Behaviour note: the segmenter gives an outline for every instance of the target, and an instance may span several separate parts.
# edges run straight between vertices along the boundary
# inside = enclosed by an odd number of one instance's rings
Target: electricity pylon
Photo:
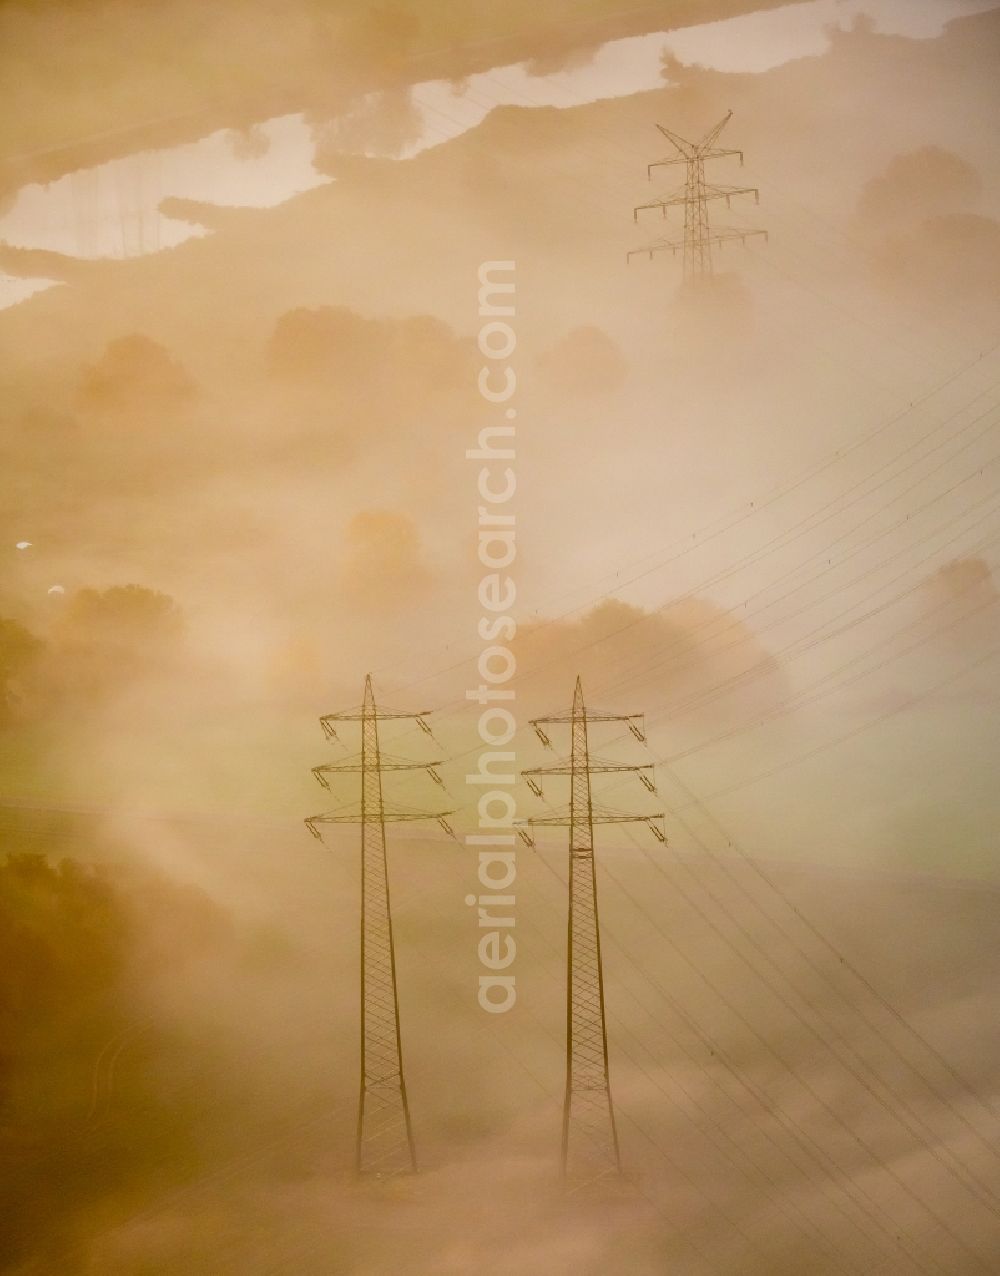
[[[705,161],[736,155],[743,166],[742,150],[717,148],[715,144],[732,115],[731,111],[698,142],[689,142],[661,125],[656,126],[676,147],[679,155],[650,163],[647,167],[647,176],[651,178],[653,168],[681,164],[686,166],[685,185],[668,197],[636,206],[632,213],[637,223],[640,211],[659,208],[665,218],[670,207],[680,205],[684,207],[684,231],[682,240],[658,240],[647,246],[629,251],[627,258],[639,253],[648,253],[650,260],[657,251],[683,252],[683,276],[685,280],[713,275],[712,247],[733,240],[743,242],[755,235],[762,235],[766,242],[767,232],[761,229],[735,229],[712,231],[709,224],[708,201],[723,199],[730,208],[733,196],[752,194],[759,204],[759,190],[755,187],[720,186],[708,184],[705,177]]]
[[[667,839],[655,820],[662,820],[663,812],[647,815],[629,814],[594,805],[590,780],[594,773],[635,772],[649,791],[656,793],[650,765],[633,765],[591,758],[589,750],[588,724],[623,722],[638,741],[645,742],[639,714],[587,713],[581,682],[577,677],[571,713],[532,720],[532,725],[545,747],[552,747],[543,726],[562,722],[571,726],[571,758],[548,767],[531,768],[522,772],[535,796],[543,796],[537,776],[568,775],[571,781],[569,811],[523,821],[530,827],[569,826],[569,884],[567,974],[567,1051],[561,1158],[563,1174],[571,1186],[579,1187],[620,1172],[621,1163],[610,1083],[594,850],[594,824],[644,822],[662,843]],[[535,844],[529,832],[520,833],[528,845]]]
[[[412,718],[428,736],[427,713],[386,712],[376,707],[370,675],[366,676],[362,708],[325,715],[319,720],[328,739],[337,739],[335,722],[361,722],[361,755],[312,768],[317,780],[329,790],[329,774],[360,773],[361,803],[311,817],[304,822],[315,837],[322,841],[321,824],[361,823],[361,1079],[356,1141],[356,1170],[360,1174],[392,1175],[417,1171],[416,1155],[403,1072],[395,961],[386,855],[385,823],[436,819],[450,836],[452,831],[445,818],[451,811],[425,812],[384,805],[381,780],[385,771],[425,770],[441,788],[440,761],[418,762],[388,757],[380,749],[379,722]]]

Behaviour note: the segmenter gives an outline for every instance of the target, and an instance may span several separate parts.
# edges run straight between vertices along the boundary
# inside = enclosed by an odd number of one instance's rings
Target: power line
[[[862,1151],[873,1166],[881,1170],[913,1204],[917,1205],[964,1252],[987,1271],[982,1259],[955,1230],[947,1220],[903,1179],[893,1165],[877,1152],[866,1138],[850,1125],[830,1103],[771,1040],[757,1029],[748,1017],[688,953],[671,938],[649,910],[619,879],[614,879],[630,901],[655,928],[669,947],[749,1033],[766,1054],[777,1062],[782,1068],[858,1149]],[[858,1193],[877,1213],[881,1210],[868,1190],[855,1184]],[[899,1239],[898,1224],[892,1224],[887,1230]],[[910,1257],[916,1261],[911,1239],[906,1247]]]
[[[618,579],[613,587],[532,626],[526,634],[530,638],[572,615],[586,610],[615,595],[627,586],[669,566],[718,537],[741,526],[874,440],[999,350],[999,342],[937,383],[922,396],[914,400],[845,447],[836,450],[786,484],[779,486],[761,500],[751,502],[749,508],[710,525],[699,540],[696,533],[676,543],[676,550],[650,567],[641,570],[624,580]],[[817,514],[826,513],[844,502],[848,496],[911,452],[1000,384],[995,382],[940,420],[934,427],[868,475],[798,520],[784,531],[707,578],[679,599],[675,598],[658,611],[734,575],[738,570],[759,560],[772,550],[782,548],[821,523],[812,523]],[[477,656],[462,657],[430,673],[410,679],[399,686],[396,691],[407,690],[473,663]],[[645,617],[602,635],[601,642],[649,617]],[[981,420],[998,405],[993,405],[959,430],[958,434]],[[898,475],[891,475],[862,497],[870,496]],[[457,707],[465,702],[457,698],[447,706]],[[648,555],[634,562],[636,566],[652,557]]]
[[[969,612],[961,615],[948,624],[922,636],[908,646],[845,680],[834,681],[845,671],[876,651],[892,642],[901,635],[922,625],[925,618],[921,617],[899,628],[891,634],[787,698],[766,714],[750,723],[731,728],[697,744],[670,754],[665,761],[674,763],[719,743],[726,741],[812,704],[830,694],[840,691],[916,649],[972,617],[984,612],[996,604],[998,598],[991,598]],[[949,607],[951,600],[946,598],[934,608],[930,614]],[[833,685],[821,691],[817,689],[832,681]],[[668,715],[658,715],[657,721]]]
[[[774,1191],[774,1202],[787,1217],[791,1212],[799,1216],[801,1228],[807,1228],[827,1247],[830,1243],[821,1230],[782,1188],[774,1177],[751,1157],[742,1143],[730,1133],[723,1121],[713,1118],[706,1108],[677,1077],[673,1076],[671,1080],[718,1136],[732,1146],[737,1155],[741,1153]],[[646,984],[668,1007],[675,1016],[695,1033],[711,1057],[717,1057],[718,1045],[693,1025],[689,1017],[678,1004],[652,982],[646,970],[634,960],[622,945],[615,931],[610,931],[609,938],[615,943],[638,981]],[[713,1071],[704,1067],[705,1059],[697,1056],[667,1029],[661,1016],[654,1018],[634,992],[630,982],[623,984],[622,991],[630,994],[637,1005],[660,1032],[667,1032],[671,1040],[710,1083],[740,1111],[740,1107],[722,1087]],[[763,1110],[768,1123],[759,1128],[763,1138],[799,1172],[803,1167],[778,1143],[769,1127],[771,1114],[765,1104]],[[665,1097],[669,1097],[661,1082],[642,1066],[635,1056],[619,1043],[615,1048],[639,1068],[650,1083]],[[538,860],[565,892],[568,883],[544,857],[539,855]],[[742,1074],[733,1070],[732,1077],[755,1102],[761,1097],[753,1092]],[[608,1015],[638,1043],[638,1039],[619,1013],[612,1008]],[[749,1171],[743,1168],[735,1157],[722,1152],[730,1164],[752,1182]],[[834,1203],[848,1223],[857,1229],[857,1224],[839,1203]],[[688,1117],[698,1129],[704,1131],[694,1117]]]
[[[783,1112],[749,1079],[744,1068],[732,1061],[721,1046],[707,1037],[672,995],[654,980],[647,969],[636,967],[646,982],[651,982],[675,1012],[699,1038],[712,1057],[717,1058],[729,1074],[762,1105],[766,1113],[793,1135],[812,1161],[819,1165],[825,1176],[838,1190],[843,1191],[862,1215],[908,1255],[920,1271],[929,1271],[911,1245],[902,1235],[895,1221],[886,1215],[884,1210],[865,1188],[849,1180],[843,1181],[844,1171],[822,1144],[812,1137],[794,1117]],[[634,905],[638,904],[634,897],[606,867],[604,871]],[[709,985],[731,1012],[736,1009],[714,985]],[[657,926],[675,952],[681,952],[677,945]],[[645,909],[639,906],[644,915],[650,917]],[[556,872],[546,863],[551,872]]]
[[[667,707],[672,714],[687,712],[726,696],[773,672],[776,658],[795,659],[840,636],[918,592],[926,586],[926,576],[849,620],[845,617],[940,555],[998,512],[998,495],[991,494],[964,511],[960,518],[985,503],[991,506],[978,519],[945,541],[938,543],[921,558],[865,594],[841,607],[834,621],[828,617],[784,645],[770,650],[750,667],[713,683],[710,687],[670,703]],[[715,657],[757,640],[760,634],[786,625],[822,603],[838,597],[844,590],[877,573],[929,537],[924,537],[906,545],[846,582],[809,601],[793,611],[750,630],[745,624],[747,617],[757,615],[798,592],[800,586],[738,619],[734,616],[718,636],[723,637],[728,630],[733,630],[733,641],[710,648],[710,654]],[[704,660],[705,652],[689,650],[686,658],[675,658],[669,654],[673,649],[682,650],[678,644],[666,643],[667,656],[636,667],[618,681],[605,687],[605,691],[617,690],[666,667],[673,675],[696,666]],[[977,555],[996,544],[997,536],[992,534],[965,548],[964,555]],[[954,525],[959,519],[951,519],[937,526],[931,536]]]

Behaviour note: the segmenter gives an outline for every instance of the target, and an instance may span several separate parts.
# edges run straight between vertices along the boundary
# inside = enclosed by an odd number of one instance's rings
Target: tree
[[[40,1075],[47,1062],[58,1058],[69,1048],[69,1040],[90,1035],[89,1023],[103,1018],[98,1008],[115,986],[123,971],[127,928],[119,904],[108,880],[97,872],[67,859],[56,865],[38,853],[10,854],[0,866],[0,1094],[15,1115],[19,1107],[19,1096],[10,1092],[16,1076]]]
[[[172,598],[163,593],[133,584],[102,590],[82,589],[68,601],[55,644],[54,681],[68,689],[86,694],[103,694],[127,683],[134,678],[151,674],[169,665],[178,651],[184,627],[182,615]]]
[[[139,332],[110,341],[97,362],[84,370],[80,382],[80,398],[84,407],[100,413],[147,416],[151,412],[172,412],[193,397],[194,384],[182,367],[161,344]]]
[[[185,970],[192,961],[213,969],[228,952],[232,933],[227,915],[202,892],[136,866],[96,867],[67,858],[58,862],[38,853],[17,853],[0,860],[0,1198],[4,1203],[4,1225],[0,1230],[0,1270],[9,1271],[31,1258],[31,1269],[65,1272],[82,1270],[75,1255],[80,1215],[119,1196],[161,1183],[165,1162],[183,1173],[197,1165],[196,1135],[206,1109],[218,1105],[219,1093],[190,1096],[163,1092],[158,1070],[164,1059],[193,1058],[200,1067],[212,1053],[172,1034],[168,1015],[161,1019],[149,990],[191,977]]]
[[[15,620],[0,618],[0,723],[8,721],[14,714],[24,694],[26,677],[44,650],[43,642]]]

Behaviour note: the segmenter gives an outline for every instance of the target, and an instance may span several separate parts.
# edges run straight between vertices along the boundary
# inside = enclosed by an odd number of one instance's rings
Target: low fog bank
[[[18,1205],[6,1232],[4,1268],[18,1275],[198,1272],[577,1271],[783,1272],[913,1271],[916,1252],[954,1273],[980,1270],[998,1235],[974,1185],[990,1181],[992,1022],[996,1014],[996,890],[923,878],[762,866],[774,888],[737,856],[639,846],[612,834],[601,840],[600,883],[611,1065],[626,1176],[619,1189],[566,1198],[557,1181],[564,1037],[565,852],[556,841],[519,854],[517,1003],[508,1016],[486,1016],[477,1005],[476,929],[462,898],[475,884],[475,861],[455,842],[395,838],[391,850],[404,1055],[421,1171],[415,1180],[356,1185],[351,1177],[357,1080],[357,847],[350,831],[318,847],[298,825],[123,818],[93,823],[6,811],[6,844],[48,850],[48,861],[10,859],[0,873],[5,936],[15,918],[21,941],[5,966],[2,1009],[9,1026],[32,1019],[3,1058],[5,1195]]]

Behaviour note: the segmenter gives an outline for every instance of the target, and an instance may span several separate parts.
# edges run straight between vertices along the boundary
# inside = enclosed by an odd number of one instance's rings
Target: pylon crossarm
[[[759,189],[755,187],[722,186],[712,185],[705,188],[705,200],[725,199],[728,205],[734,196],[752,194],[755,198],[756,202],[759,203]]]
[[[453,809],[438,811],[421,811],[401,809],[385,808],[380,817],[386,822],[406,822],[422,820],[439,820],[455,813]],[[315,826],[319,824],[359,824],[364,822],[365,817],[359,809],[326,812],[309,817],[305,822],[315,836]]]
[[[373,715],[373,711],[359,708],[323,715],[318,719],[323,727],[328,723],[369,720]],[[430,714],[430,710],[411,712],[385,710],[380,707],[374,713],[379,721],[408,719],[418,721],[418,724]],[[423,728],[428,730],[425,722]]]
[[[408,822],[422,820],[441,820],[454,813],[454,809],[426,812],[401,809],[386,808],[383,814],[385,822]]]
[[[547,816],[527,817],[515,821],[515,827],[520,828],[545,827],[560,827],[569,825],[571,821],[571,815],[568,810],[564,812],[557,812]]]
[[[626,254],[627,261],[631,260],[632,256],[644,254],[648,254],[651,260],[655,252],[664,251],[668,250],[674,254],[679,251],[682,251],[684,246],[682,242],[668,241],[659,241],[651,245],[636,249],[629,250]]]
[[[651,821],[664,818],[664,813],[658,812],[647,814],[608,813],[600,814],[595,811],[593,818],[593,824],[610,824],[641,823],[649,825]]]
[[[434,759],[426,762],[401,759],[388,759],[384,753],[381,757],[381,771],[427,770],[443,765],[443,759]],[[312,768],[312,772],[322,783],[321,774],[344,773],[359,773],[365,768],[362,759],[350,759],[342,763],[334,763],[322,764]]]
[[[652,764],[628,764],[599,759],[591,759],[589,766],[590,772],[633,772],[638,773],[654,769]],[[520,773],[525,777],[543,775],[567,775],[572,773],[572,763],[568,759],[550,766],[543,766],[525,769]]]
[[[690,162],[683,156],[678,156],[655,161],[653,161],[647,164],[647,176],[651,178],[651,170],[655,167],[659,167],[683,164]]]
[[[358,825],[364,822],[360,813],[342,814],[335,812],[328,812],[309,817],[304,822],[310,833],[318,840],[323,841],[320,826],[326,824],[351,824]]]
[[[673,163],[690,163],[691,161],[683,156],[674,156],[670,159],[652,159],[645,168],[645,174],[651,178],[653,168],[665,168]],[[698,158],[703,159],[725,159],[729,156],[737,156],[740,160],[740,166],[744,160],[744,153],[740,151],[723,151],[719,148],[718,151],[704,151]]]
[[[645,814],[631,814],[623,812],[601,811],[595,809],[593,815],[593,824],[644,823],[648,825],[652,820],[663,820],[664,812],[656,812]],[[515,822],[516,828],[567,827],[573,822],[570,813],[527,818]]]
[[[702,197],[706,202],[716,200],[724,199],[730,208],[732,198],[739,195],[753,195],[759,204],[759,189],[754,187],[738,187],[706,186]],[[687,204],[690,198],[685,194],[676,194],[665,199],[651,201],[635,206],[633,210],[633,219],[637,224],[639,212],[660,208],[665,218],[668,208]]]
[[[655,812],[643,814],[631,814],[608,810],[595,810],[593,817],[593,824],[644,824],[647,828],[661,844],[667,844],[667,838],[662,826],[665,818],[663,812]]]
[[[593,711],[587,709],[585,715],[588,723],[605,722],[618,722],[641,721],[645,715],[641,713],[613,714],[609,712]],[[534,727],[538,724],[549,724],[570,723],[574,722],[574,715],[570,712],[530,720],[530,724]]]
[[[737,230],[721,232],[715,232],[709,237],[710,243],[719,244],[736,240],[744,244],[747,239],[758,235],[763,237],[766,243],[768,239],[768,230],[760,229],[752,229],[748,230]]]
[[[642,779],[647,772],[653,771],[653,764],[630,764],[599,760],[590,762],[590,769],[592,773],[634,773]]]
[[[322,727],[327,730],[327,724],[331,724],[339,721],[360,721],[362,718],[362,712],[359,708],[357,711],[352,710],[322,715],[319,720]]]
[[[651,201],[635,206],[633,210],[633,219],[637,224],[639,212],[661,208],[664,218],[668,207],[685,205],[686,197],[682,192],[664,199]]]

